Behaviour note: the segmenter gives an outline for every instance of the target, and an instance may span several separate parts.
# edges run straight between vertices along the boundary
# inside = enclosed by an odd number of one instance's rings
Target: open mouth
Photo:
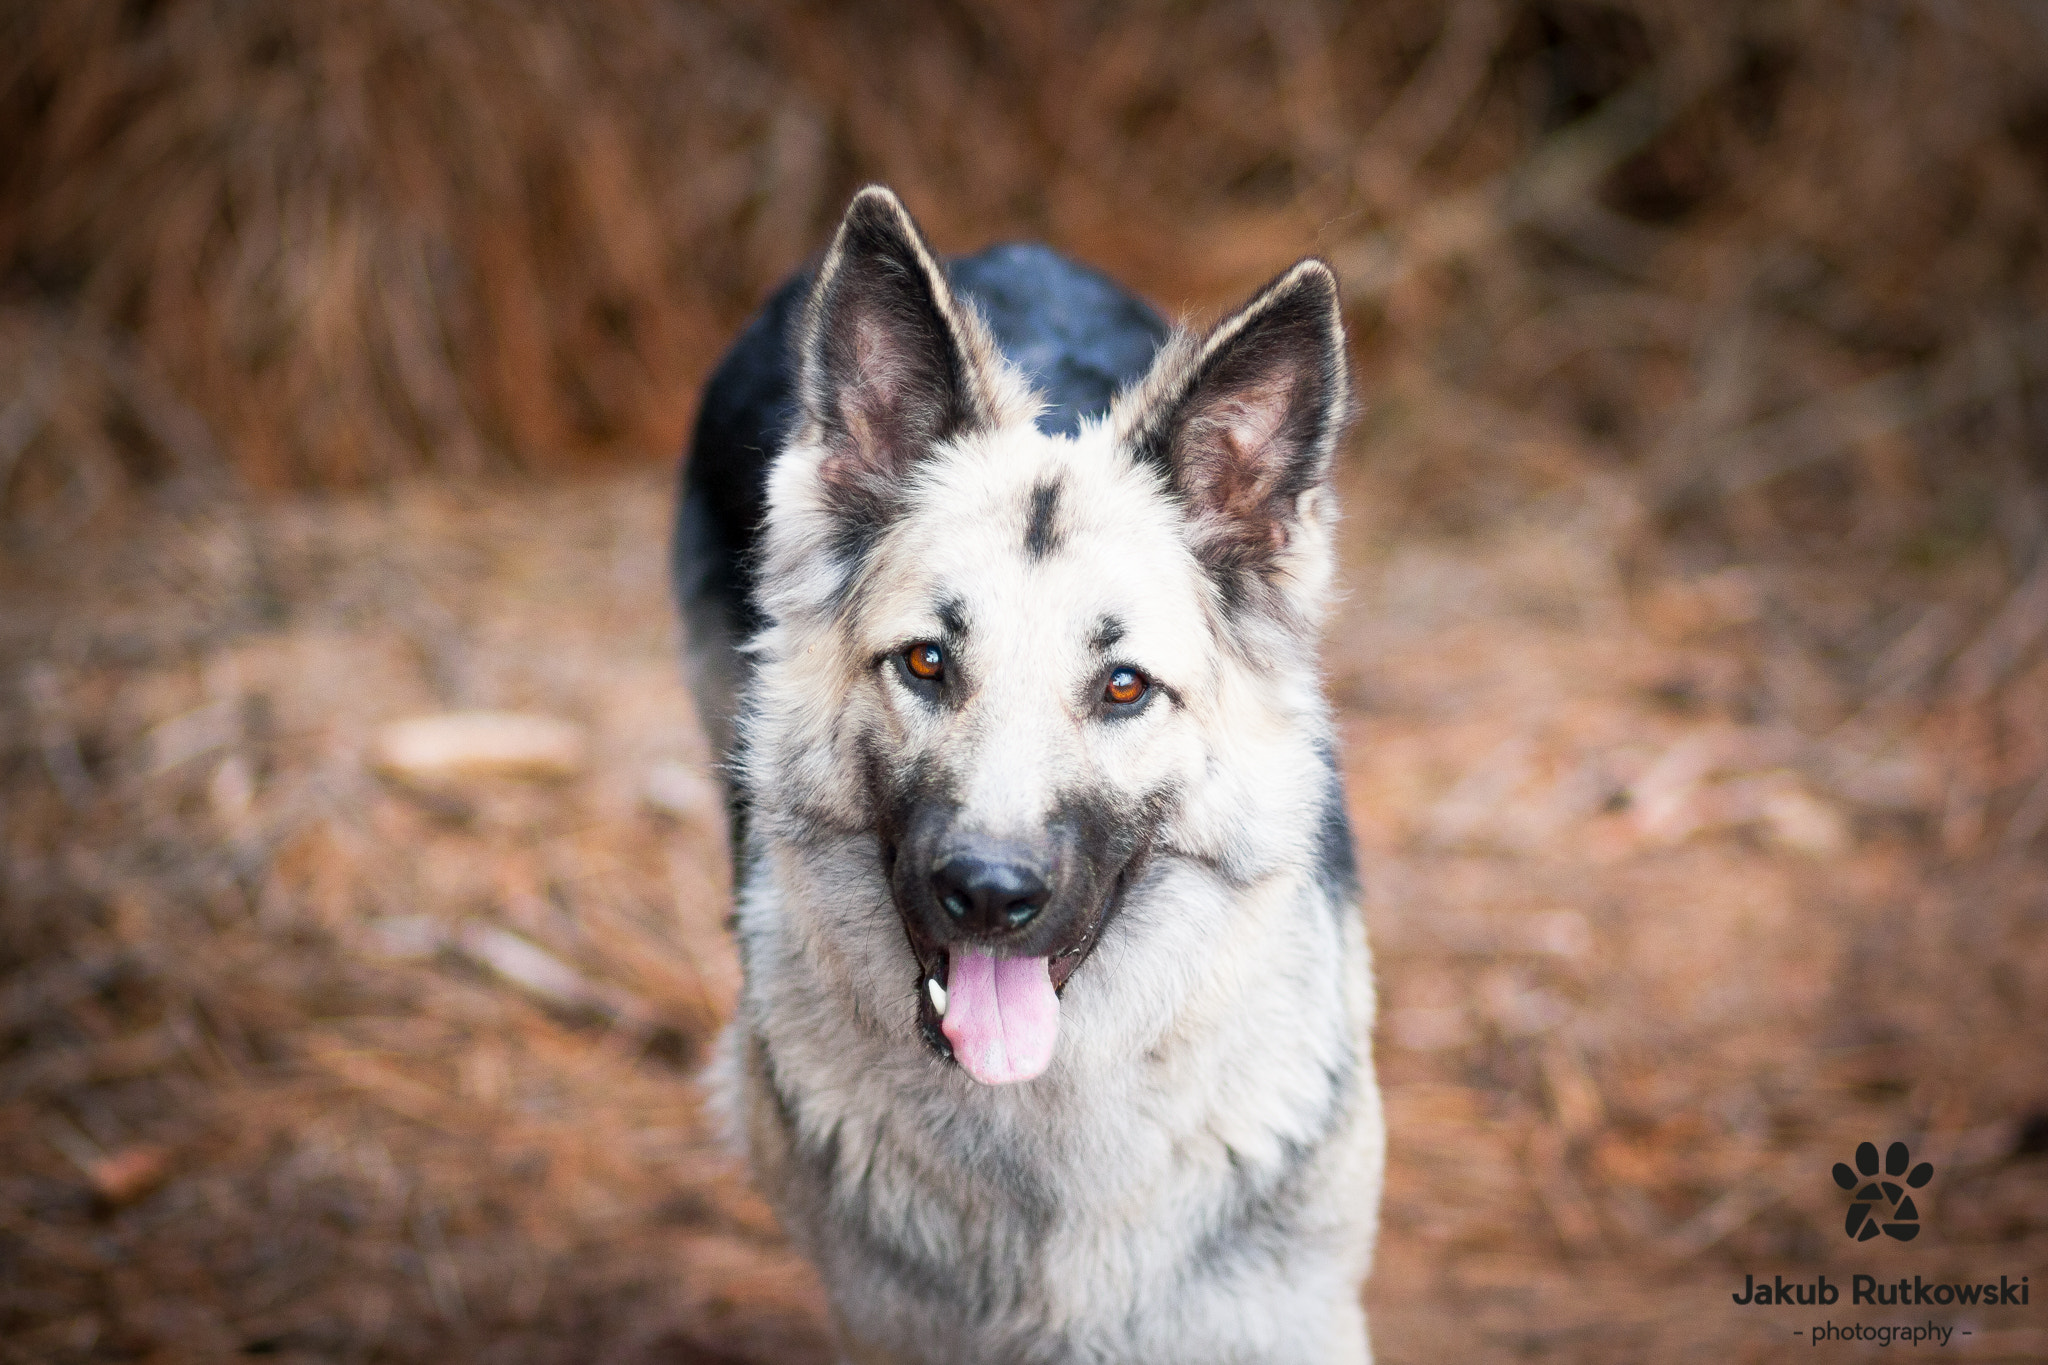
[[[966,941],[944,945],[923,939],[906,915],[902,917],[918,969],[918,1027],[923,1040],[942,1056],[949,1057],[982,1084],[997,1085],[1029,1081],[1042,1073],[1050,1063],[1057,1042],[1061,991],[1090,954],[1121,900],[1124,879],[1120,876],[1097,914],[1083,922],[1078,933],[1047,956],[1000,956],[988,946]]]

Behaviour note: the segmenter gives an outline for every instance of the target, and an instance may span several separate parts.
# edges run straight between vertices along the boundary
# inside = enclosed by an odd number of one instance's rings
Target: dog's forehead
[[[929,462],[883,560],[876,626],[916,629],[911,618],[929,619],[940,603],[956,603],[973,633],[1042,634],[1051,629],[1069,643],[1085,644],[1107,631],[1134,644],[1150,640],[1154,649],[1206,638],[1201,575],[1188,551],[1178,511],[1153,474],[1132,464],[1100,428],[1085,428],[1077,438],[1050,436],[1024,427],[976,434]]]

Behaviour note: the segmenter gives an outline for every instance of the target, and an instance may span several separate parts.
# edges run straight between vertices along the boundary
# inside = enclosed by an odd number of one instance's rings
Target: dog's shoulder
[[[672,545],[672,571],[678,600],[687,604],[707,599],[722,608],[734,636],[743,636],[759,624],[744,579],[755,535],[765,512],[767,467],[793,426],[797,409],[795,361],[791,336],[811,287],[815,271],[806,269],[784,282],[749,322],[714,371],[705,388],[690,447],[682,469],[679,509]]]

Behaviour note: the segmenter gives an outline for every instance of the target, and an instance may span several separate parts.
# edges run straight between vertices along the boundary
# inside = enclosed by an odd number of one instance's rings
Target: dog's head
[[[919,1022],[927,1039],[985,1082],[1029,1079],[1051,1059],[1062,987],[1090,955],[1148,853],[1173,852],[1253,880],[1264,844],[1243,837],[1244,810],[1285,822],[1316,783],[1267,761],[1321,704],[1312,650],[1331,573],[1330,454],[1347,409],[1346,359],[1334,277],[1320,261],[1297,264],[1205,336],[1170,339],[1147,376],[1072,439],[1036,429],[1037,398],[1004,359],[893,193],[873,187],[855,197],[817,276],[800,333],[800,422],[771,475],[759,594],[769,625],[753,646],[760,665],[745,705],[746,768],[763,834],[870,836],[917,973]]]

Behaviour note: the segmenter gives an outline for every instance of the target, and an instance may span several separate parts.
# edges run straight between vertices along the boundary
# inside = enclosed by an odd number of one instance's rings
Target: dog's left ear
[[[1329,537],[1335,506],[1327,488],[1332,452],[1348,414],[1349,390],[1345,343],[1336,280],[1328,265],[1311,258],[1285,272],[1200,342],[1169,346],[1146,379],[1119,400],[1111,421],[1117,438],[1136,461],[1157,468],[1185,509],[1191,546],[1233,608],[1272,598],[1318,597],[1328,573]]]

